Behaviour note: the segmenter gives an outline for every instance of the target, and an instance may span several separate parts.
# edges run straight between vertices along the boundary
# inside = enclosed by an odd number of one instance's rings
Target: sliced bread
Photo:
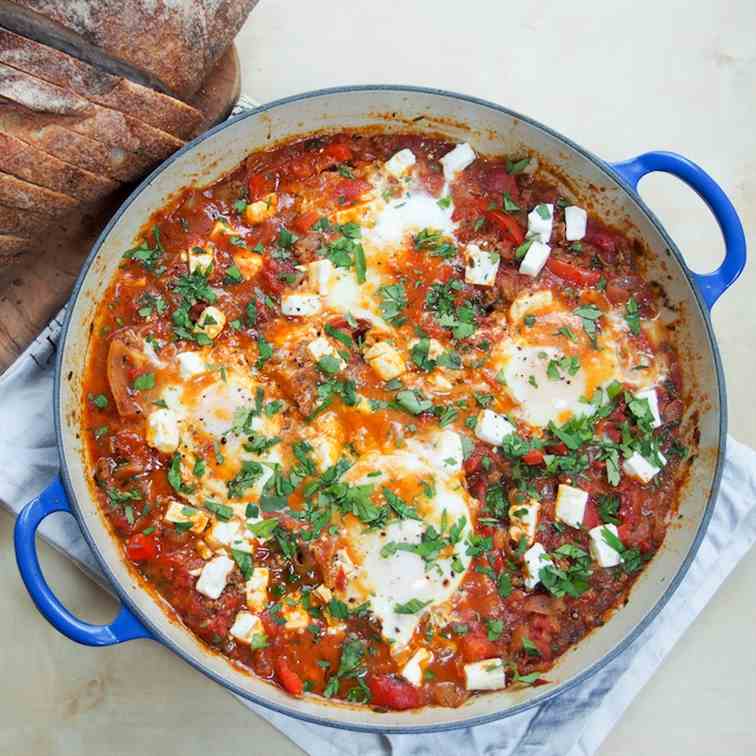
[[[0,166],[5,172],[34,184],[86,201],[92,201],[117,189],[119,184],[111,179],[87,171],[62,161],[52,155],[47,154],[33,146],[8,134],[0,133]]]
[[[4,234],[19,235],[26,235],[30,236],[38,233],[50,220],[49,216],[42,215],[34,212],[4,205],[0,205],[0,233]]]
[[[202,113],[184,102],[121,77],[112,75],[58,50],[0,28],[0,62],[49,82],[98,104],[127,114],[182,139],[191,138],[202,120]]]
[[[10,260],[14,259],[32,246],[33,242],[30,238],[0,233],[0,263],[6,263]]]
[[[79,205],[79,201],[67,195],[35,185],[11,175],[0,172],[0,203],[6,206],[13,207],[23,210],[30,210],[41,215],[57,217],[66,213]]]
[[[182,146],[183,142],[167,133],[146,124],[132,117],[111,109],[102,107],[60,87],[0,63],[0,96],[37,112],[67,117],[67,128],[113,147],[117,147],[159,162]]]
[[[67,119],[63,117],[40,114],[0,98],[0,130],[37,147],[39,149],[77,167],[118,180],[127,182],[138,178],[153,166],[155,161],[128,152],[118,147],[113,147],[78,133],[67,128]]]

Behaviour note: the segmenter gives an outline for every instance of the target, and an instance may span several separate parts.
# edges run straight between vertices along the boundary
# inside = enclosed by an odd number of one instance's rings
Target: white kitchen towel
[[[345,732],[300,722],[239,699],[243,704],[264,717],[312,756],[381,756],[385,754],[421,756],[460,756],[464,754],[551,756],[586,756],[595,752],[611,728],[701,610],[756,539],[756,452],[728,437],[725,468],[720,493],[706,537],[684,581],[660,615],[626,651],[593,677],[551,702],[501,722],[444,734],[385,736]],[[50,482],[59,467],[52,421],[53,361],[61,320],[57,318],[0,380],[0,502],[15,514]],[[86,572],[103,584],[107,584],[72,518],[61,517],[45,520],[40,532],[47,541],[74,559]]]

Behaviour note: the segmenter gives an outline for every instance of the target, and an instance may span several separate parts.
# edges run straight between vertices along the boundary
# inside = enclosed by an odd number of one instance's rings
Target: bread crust
[[[92,102],[122,112],[182,139],[193,136],[203,117],[200,111],[181,101],[128,80],[108,73],[53,48],[0,28],[0,62],[74,93]]]
[[[14,235],[22,235],[31,237],[49,222],[49,217],[30,211],[4,205],[0,205],[0,233]]]
[[[93,0],[74,2],[55,0],[0,0],[0,23],[7,28],[67,51],[104,69],[174,94],[181,98],[188,98],[196,91],[214,64],[232,41],[258,0],[187,0],[181,3],[170,0]],[[159,36],[150,31],[159,29]]]
[[[60,216],[78,206],[80,202],[73,197],[35,185],[6,173],[0,172],[0,202],[4,205],[22,210],[30,210],[41,215],[56,217]]]

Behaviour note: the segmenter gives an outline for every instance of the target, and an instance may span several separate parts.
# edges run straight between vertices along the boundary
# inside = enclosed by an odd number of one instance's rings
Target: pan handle
[[[27,504],[18,517],[14,532],[14,540],[17,563],[24,583],[37,608],[50,623],[62,634],[79,643],[90,646],[107,646],[138,638],[154,638],[151,634],[124,604],[113,621],[104,625],[95,625],[80,620],[65,608],[51,590],[41,570],[36,550],[35,537],[37,528],[46,517],[55,512],[72,513],[61,479],[57,478],[36,498]]]
[[[734,207],[719,185],[700,167],[679,154],[663,151],[651,151],[611,166],[635,192],[640,178],[652,172],[666,172],[680,179],[701,197],[715,216],[724,238],[725,246],[725,257],[719,269],[707,274],[690,273],[697,285],[705,304],[710,309],[727,288],[734,283],[743,270],[746,260],[746,240],[741,222]]]

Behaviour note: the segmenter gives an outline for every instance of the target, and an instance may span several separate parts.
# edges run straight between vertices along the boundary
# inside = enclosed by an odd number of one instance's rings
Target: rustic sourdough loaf
[[[29,238],[0,233],[0,263],[6,263],[12,261],[32,244],[32,240]]]
[[[70,196],[85,201],[93,201],[117,189],[119,184],[111,179],[98,175],[64,162],[13,136],[0,132],[0,165],[5,172],[32,183]]]
[[[73,92],[95,103],[125,113],[182,139],[193,137],[203,117],[200,111],[181,101],[123,78],[109,74],[60,51],[0,28],[0,62]]]
[[[187,98],[196,91],[215,62],[230,44],[257,0],[132,0],[71,0],[0,0],[0,25],[13,31],[69,53],[115,75],[122,75],[146,85]]]

